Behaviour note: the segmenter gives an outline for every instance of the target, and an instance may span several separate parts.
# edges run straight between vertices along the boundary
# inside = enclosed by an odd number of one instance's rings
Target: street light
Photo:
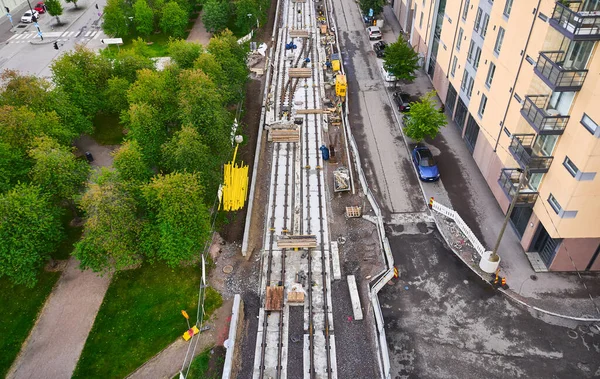
[[[256,18],[257,25],[257,29],[261,28],[260,27],[258,18]],[[253,14],[247,14],[247,17],[253,17]]]

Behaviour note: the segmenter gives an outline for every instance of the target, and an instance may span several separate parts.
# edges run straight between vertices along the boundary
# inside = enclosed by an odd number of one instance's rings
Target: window
[[[468,48],[467,60],[470,62],[472,62],[474,46],[474,42],[472,39],[470,42],[469,50]]]
[[[419,28],[422,28],[424,14],[422,11],[420,15]]]
[[[474,24],[474,29],[477,33],[479,30],[482,14],[482,9],[480,8],[479,7],[477,13],[476,18]]]
[[[464,7],[462,15],[462,19],[465,20],[466,20],[468,13],[468,9],[470,4],[470,0],[467,0]]]
[[[556,199],[552,194],[550,194],[548,200],[548,202],[556,213],[558,214],[561,212],[562,208]]]
[[[506,1],[503,13],[507,18],[509,17],[511,12],[513,1],[514,0],[506,0]]]
[[[532,65],[535,65],[536,64],[535,60],[531,57],[532,56],[526,55],[526,59],[524,59]]]
[[[454,56],[451,70],[451,76],[454,78],[457,65],[457,60],[458,60],[457,56]]]
[[[492,83],[495,72],[496,67],[494,63],[490,62],[490,64],[488,72],[485,83],[488,88],[490,88]]]
[[[414,19],[416,19],[416,16],[418,12],[417,13],[418,6],[417,8],[417,4],[415,4],[413,16]]]
[[[479,64],[481,53],[481,49],[478,47],[476,47],[476,51],[475,52],[473,65],[475,69],[477,69]]]
[[[581,120],[581,124],[591,133],[595,136],[598,137],[600,136],[600,128],[599,128],[597,123],[592,120],[585,112]]]
[[[463,37],[463,31],[462,27],[459,29],[458,36],[456,44],[456,47],[457,51],[460,51],[460,49]]]
[[[484,115],[486,106],[487,104],[487,98],[483,93],[482,96],[478,111],[478,115],[481,117]]]
[[[486,36],[488,24],[489,24],[489,15],[486,13],[484,16],[481,31],[481,36],[484,37]]]
[[[467,81],[468,79],[468,74],[466,70],[463,71],[463,76],[461,82],[461,89],[464,90],[465,90]]]
[[[565,157],[565,159],[563,163],[563,165],[567,170],[573,177],[577,177],[576,176],[579,170],[578,169],[576,165],[567,157]]]
[[[496,54],[499,54],[501,49],[505,32],[504,28],[500,27],[498,33],[495,45],[494,50]]]
[[[471,77],[469,77],[469,80],[467,88],[467,92],[466,94],[468,98],[471,98],[473,88],[474,84],[474,79]]]

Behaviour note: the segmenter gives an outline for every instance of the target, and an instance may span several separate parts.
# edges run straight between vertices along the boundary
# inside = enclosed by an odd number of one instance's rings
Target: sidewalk
[[[600,284],[597,275],[586,275],[581,278],[575,273],[556,273],[552,272],[536,273],[529,262],[514,230],[509,225],[505,232],[498,252],[501,257],[501,276],[506,276],[509,289],[503,293],[531,307],[570,318],[590,318],[600,320],[596,305],[600,306]],[[457,190],[449,178],[444,193],[435,193],[435,200],[457,211],[467,223],[486,248],[491,250],[494,245],[505,216],[498,204],[453,121],[448,118],[448,124],[431,144],[436,148],[440,149],[442,154],[451,154],[459,162],[458,177],[453,179],[462,181],[468,193],[450,193]],[[461,235],[453,232],[444,216],[433,212],[437,224],[449,247],[479,275],[483,274],[478,268],[478,254],[470,247],[464,244],[465,238]],[[396,40],[400,34],[401,28],[390,7],[386,6],[384,10],[385,24],[383,31],[385,40]],[[424,94],[434,89],[432,84],[424,70],[419,70],[415,82],[404,87],[412,94]],[[491,279],[491,275],[486,274],[485,279]]]
[[[212,35],[211,33],[207,32],[202,20],[202,13],[200,13],[197,18],[187,39],[188,42],[193,42],[198,43],[204,46],[207,46],[209,42]]]

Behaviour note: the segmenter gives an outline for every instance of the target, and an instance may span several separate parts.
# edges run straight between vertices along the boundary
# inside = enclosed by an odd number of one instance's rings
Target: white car
[[[379,40],[382,38],[382,34],[380,28],[377,26],[371,26],[367,28],[366,29],[366,30],[369,36],[369,40]]]
[[[31,10],[27,10],[21,18],[21,22],[25,23],[29,23],[33,22],[33,16],[37,17],[36,18],[36,19],[39,18],[39,14],[38,12],[34,10],[32,14],[32,12]]]

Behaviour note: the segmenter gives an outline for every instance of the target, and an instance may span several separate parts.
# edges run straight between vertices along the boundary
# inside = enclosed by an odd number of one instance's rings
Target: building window
[[[463,31],[462,27],[459,29],[458,36],[456,44],[456,47],[457,51],[460,51],[460,49],[462,41],[463,35]]]
[[[577,177],[576,176],[579,170],[578,169],[576,165],[567,157],[566,156],[564,162],[563,160],[563,165],[567,170],[573,177]]]
[[[471,77],[469,77],[469,82],[467,88],[467,97],[470,98],[471,98],[473,88],[474,84],[474,79]]]
[[[461,82],[461,89],[464,90],[465,90],[468,78],[468,73],[465,69],[463,72],[463,76]]]
[[[498,33],[494,49],[494,53],[499,54],[501,49],[505,32],[504,28],[500,27]]]
[[[416,21],[416,17],[418,13],[417,10],[418,9],[417,4],[415,4],[413,16],[413,17]]]
[[[600,128],[599,128],[597,123],[592,120],[585,112],[581,120],[581,124],[591,133],[595,136],[598,137],[600,136]]]
[[[509,17],[511,12],[513,1],[514,0],[506,0],[506,1],[503,13],[507,18]]]
[[[487,104],[487,98],[483,93],[481,99],[481,100],[478,111],[478,115],[481,117],[484,115],[486,106]]]
[[[476,47],[476,51],[475,52],[473,65],[475,69],[477,69],[479,64],[481,53],[481,49],[478,47]]]
[[[470,0],[467,0],[464,7],[462,15],[462,19],[465,20],[467,19],[469,4],[470,6]]]
[[[490,88],[492,83],[495,72],[496,67],[494,63],[490,62],[490,64],[488,72],[485,83],[488,88]]]
[[[468,62],[472,62],[474,46],[474,41],[472,40],[471,39],[468,51],[467,58]]]
[[[489,24],[489,15],[486,13],[484,16],[481,31],[481,36],[484,37],[486,36],[488,24]]]
[[[483,9],[479,8],[478,9],[475,20],[474,25],[474,29],[477,33],[479,30],[482,14],[482,10]]]
[[[548,200],[548,202],[556,213],[559,215],[562,209],[562,208],[556,199],[552,194],[550,194]]]
[[[457,65],[457,60],[458,60],[457,56],[454,56],[453,59],[451,71],[451,76],[454,78]]]
[[[419,28],[423,29],[422,28],[422,26],[424,14],[422,11],[420,15]]]

